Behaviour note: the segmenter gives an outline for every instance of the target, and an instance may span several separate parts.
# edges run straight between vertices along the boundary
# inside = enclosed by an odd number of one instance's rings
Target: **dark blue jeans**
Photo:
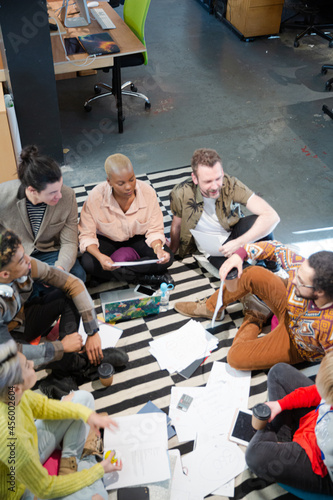
[[[259,477],[271,482],[279,482],[309,492],[333,495],[333,484],[328,473],[324,478],[313,472],[310,460],[305,451],[298,443],[292,441],[293,435],[298,427],[300,418],[315,408],[311,407],[282,411],[265,429],[257,432],[250,442],[246,452],[246,461],[250,469]],[[297,368],[284,363],[277,363],[268,373],[268,397],[270,401],[276,401],[300,387],[305,387],[313,384],[314,382],[301,373]]]
[[[46,263],[53,267],[58,258],[59,251],[46,252],[42,252],[38,251],[31,256],[36,259]],[[49,293],[49,291],[54,290],[54,287],[46,287],[43,283],[39,283],[35,282],[33,286],[33,291],[29,298],[29,301],[38,296]],[[78,259],[77,258],[72,269],[71,267],[70,273],[82,280],[84,283],[86,280],[86,274]]]

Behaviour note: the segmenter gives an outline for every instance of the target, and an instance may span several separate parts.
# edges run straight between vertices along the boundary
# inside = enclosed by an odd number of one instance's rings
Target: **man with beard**
[[[231,269],[236,268],[238,277],[237,289],[230,292],[225,286],[223,293],[223,309],[237,300],[242,300],[244,307],[244,320],[236,335],[228,354],[228,363],[236,369],[244,370],[267,369],[279,362],[295,364],[305,361],[319,362],[326,353],[333,348],[333,251],[320,251],[312,254],[307,260],[277,241],[267,242],[263,241],[246,245],[229,258],[220,268],[220,276],[223,282]],[[175,309],[180,313],[187,316],[212,318],[217,301],[218,290],[210,298],[197,302],[180,302],[175,304]],[[242,271],[242,264],[245,259],[269,259],[278,263],[288,272],[288,279],[283,279],[261,267],[251,266]],[[266,335],[259,337],[263,326],[273,312],[279,324]]]
[[[265,201],[236,178],[224,173],[221,158],[215,150],[203,148],[195,151],[191,161],[192,173],[191,178],[175,186],[170,195],[170,207],[173,214],[170,236],[170,248],[174,254],[178,250],[181,258],[198,250],[205,254],[211,264],[219,269],[225,260],[245,244],[260,240],[273,240],[272,232],[280,219],[275,210]],[[214,235],[219,242],[213,256],[191,233],[192,229],[203,235]],[[246,207],[253,215],[243,217],[240,208],[240,204]]]

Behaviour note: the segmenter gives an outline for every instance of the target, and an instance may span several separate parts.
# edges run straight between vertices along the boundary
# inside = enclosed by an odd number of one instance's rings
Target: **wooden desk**
[[[69,56],[69,62],[66,58],[58,32],[52,32],[51,41],[54,64],[54,70],[56,75],[74,72],[87,69],[95,69],[109,67],[113,67],[113,88],[115,92],[118,114],[118,128],[120,133],[123,132],[123,119],[122,106],[120,58],[125,55],[145,52],[146,48],[125,23],[119,15],[107,3],[101,2],[99,6],[103,8],[116,27],[116,29],[108,30],[102,30],[97,22],[92,20],[90,25],[84,27],[74,28],[65,28],[66,34],[62,37],[74,37],[108,31],[120,49],[119,53],[111,55],[106,55],[98,56],[89,64],[85,66],[77,66],[86,60],[88,54],[78,54]],[[51,2],[52,10],[56,11],[62,5],[61,1]],[[49,15],[58,18],[56,14],[49,10]]]
[[[6,78],[5,77],[5,71],[3,63],[1,51],[0,52],[0,82],[5,82]]]

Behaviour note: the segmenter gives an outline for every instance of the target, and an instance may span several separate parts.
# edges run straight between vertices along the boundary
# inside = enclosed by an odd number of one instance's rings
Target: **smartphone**
[[[255,435],[256,431],[252,426],[252,410],[237,410],[229,436],[229,440],[247,446],[254,435]]]
[[[148,296],[152,296],[155,292],[156,291],[151,288],[143,285],[137,285],[134,290],[137,294]]]
[[[117,494],[117,500],[149,500],[149,490],[148,488],[144,486],[145,487],[130,487],[122,488],[118,489]]]
[[[64,38],[65,47],[67,55],[71,55],[76,54],[83,53],[87,52],[85,50],[76,37],[71,37],[67,38]]]

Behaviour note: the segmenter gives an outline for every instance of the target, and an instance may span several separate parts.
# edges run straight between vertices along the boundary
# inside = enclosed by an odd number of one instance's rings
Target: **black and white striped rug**
[[[233,304],[227,308],[225,317],[213,330],[207,329],[219,339],[219,346],[197,371],[187,381],[179,375],[170,375],[168,371],[160,369],[156,359],[149,353],[149,342],[184,325],[189,319],[177,313],[171,306],[176,302],[182,300],[192,300],[209,296],[219,285],[219,281],[199,266],[193,257],[175,261],[170,270],[176,284],[175,288],[171,293],[170,301],[171,309],[154,316],[118,323],[123,332],[117,346],[125,349],[129,355],[129,362],[125,370],[116,373],[112,386],[105,388],[98,381],[86,384],[80,388],[93,392],[97,411],[106,410],[110,415],[117,416],[136,413],[150,400],[167,413],[170,399],[171,387],[205,386],[214,360],[226,361],[227,352],[243,319],[242,309],[239,303]],[[165,234],[169,236],[172,215],[170,211],[169,194],[173,186],[190,176],[191,168],[187,166],[164,172],[158,172],[137,177],[147,182],[156,190],[164,216]],[[247,470],[236,478],[234,499],[270,500],[282,497],[289,500],[295,497],[276,484],[269,484],[253,475]],[[251,409],[256,403],[266,401],[267,372],[252,372],[249,405]],[[88,194],[96,183],[74,187],[80,211]],[[182,455],[192,451],[193,442],[179,444],[176,436],[169,440],[169,448],[179,448]],[[101,313],[99,294],[91,290],[97,312]],[[301,367],[307,375],[312,376],[316,373],[316,367],[305,365]],[[205,328],[211,323],[207,320],[200,320]],[[211,499],[222,499],[227,497],[214,496],[210,495]]]

